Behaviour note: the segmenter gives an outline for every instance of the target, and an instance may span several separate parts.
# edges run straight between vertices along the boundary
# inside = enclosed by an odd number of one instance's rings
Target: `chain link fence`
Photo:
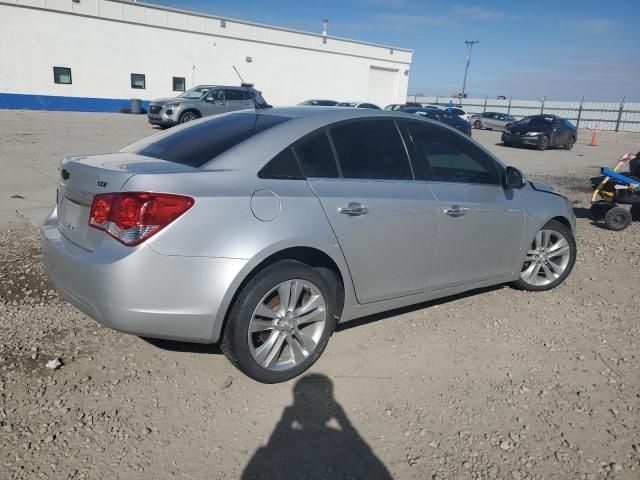
[[[494,112],[510,114],[518,119],[531,115],[540,114],[554,114],[569,119],[579,128],[590,129],[598,128],[604,130],[626,132],[640,132],[640,103],[626,103],[624,99],[620,102],[589,102],[584,100],[576,102],[565,101],[531,100],[476,98],[452,98],[444,96],[431,96],[409,95],[406,101],[427,104],[435,104],[445,106],[451,101],[455,105],[461,105],[466,112],[470,114],[489,112]]]

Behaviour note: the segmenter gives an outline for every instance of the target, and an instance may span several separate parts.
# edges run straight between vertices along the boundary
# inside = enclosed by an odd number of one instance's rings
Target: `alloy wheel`
[[[283,371],[297,366],[316,350],[327,324],[326,303],[318,287],[308,280],[300,279],[293,279],[281,283],[272,289],[264,296],[255,309],[249,325],[248,336],[249,350],[256,363],[268,370]]]
[[[520,277],[525,282],[530,285],[537,286],[542,286],[550,284],[559,278],[565,271],[569,264],[571,256],[571,248],[567,239],[559,231],[543,229],[539,231],[527,253]]]
[[[186,113],[184,113],[180,118],[180,123],[186,123],[195,120],[197,117],[194,113],[188,112]]]

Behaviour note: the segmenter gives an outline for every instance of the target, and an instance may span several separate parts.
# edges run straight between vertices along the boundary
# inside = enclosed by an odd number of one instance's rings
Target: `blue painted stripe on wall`
[[[20,109],[43,110],[74,111],[101,112],[120,112],[122,108],[131,108],[131,103],[130,99],[115,99],[80,97],[73,97],[23,94],[0,93],[0,109]],[[148,107],[149,100],[142,100],[142,107],[145,112]]]

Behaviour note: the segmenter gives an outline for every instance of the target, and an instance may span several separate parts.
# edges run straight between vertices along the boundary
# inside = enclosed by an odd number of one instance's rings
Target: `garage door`
[[[386,105],[391,103],[395,103],[397,90],[397,86],[398,70],[380,67],[370,66],[369,83],[369,94],[367,100],[378,105],[382,108]]]

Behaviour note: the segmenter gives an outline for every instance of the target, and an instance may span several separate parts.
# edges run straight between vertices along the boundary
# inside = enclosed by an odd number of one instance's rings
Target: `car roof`
[[[413,114],[396,111],[377,109],[361,109],[338,107],[329,107],[319,108],[311,106],[296,106],[294,107],[280,107],[258,110],[247,110],[228,113],[223,115],[271,115],[287,117],[291,120],[283,122],[258,134],[224,153],[201,168],[214,170],[221,169],[248,171],[255,171],[286,148],[303,137],[330,124],[352,119],[377,118],[404,119],[427,122],[445,128],[449,128],[453,131],[459,132],[446,124]],[[199,121],[206,121],[207,117]],[[480,146],[485,151],[489,153],[485,148]]]

